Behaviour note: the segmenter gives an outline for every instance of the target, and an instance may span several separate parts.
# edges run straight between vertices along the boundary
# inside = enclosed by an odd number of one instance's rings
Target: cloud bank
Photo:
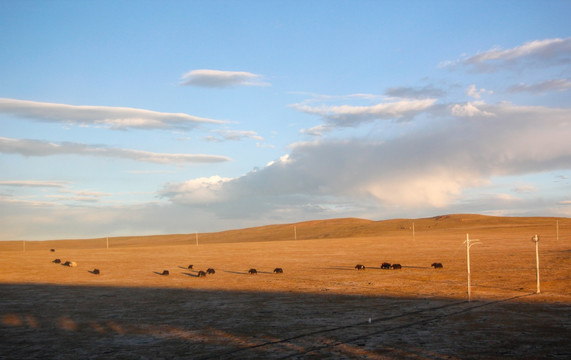
[[[291,153],[260,170],[253,171],[239,178],[223,179],[218,177],[195,179],[187,182],[167,184],[160,194],[176,204],[203,208],[230,217],[261,215],[272,209],[278,213],[296,207],[326,212],[339,208],[359,210],[364,206],[414,209],[424,207],[437,209],[453,205],[467,189],[488,184],[493,177],[519,175],[571,168],[571,147],[567,146],[571,134],[571,113],[566,109],[554,109],[537,106],[516,106],[508,103],[489,105],[481,103],[479,112],[468,117],[449,112],[449,118],[430,131],[418,132],[384,142],[366,141],[362,139],[348,140],[328,140],[300,143],[293,146]]]
[[[102,126],[112,129],[167,129],[171,128],[178,129],[191,129],[203,124],[223,124],[225,121],[199,117],[181,113],[165,113],[142,109],[123,107],[89,106],[81,106],[12,99],[0,98],[0,114],[5,114],[37,121],[87,126]]]
[[[216,88],[220,88],[236,86],[269,86],[270,84],[262,81],[262,76],[254,73],[238,71],[226,71],[203,69],[189,71],[181,77],[181,85],[188,86],[192,86]]]

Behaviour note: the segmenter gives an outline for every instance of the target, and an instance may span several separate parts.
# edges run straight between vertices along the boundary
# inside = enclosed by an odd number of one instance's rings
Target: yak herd
[[[402,265],[397,263],[392,264],[387,262],[382,262],[379,269],[386,270],[392,269],[397,270],[402,269]],[[77,267],[77,263],[72,261],[67,261],[63,262],[61,259],[57,258],[51,262],[58,264],[69,267]],[[206,277],[207,274],[211,275],[215,274],[215,270],[213,268],[209,268],[205,271],[201,270],[197,272],[197,277]],[[443,267],[442,263],[438,262],[435,262],[430,265],[435,269],[442,269]],[[272,271],[276,274],[283,274],[283,268],[277,267]],[[259,272],[254,268],[250,268],[247,273],[250,275],[255,275]],[[357,264],[355,267],[356,270],[364,270],[366,269],[365,265],[361,264]],[[89,272],[95,275],[100,275],[100,270],[96,268]],[[166,276],[170,274],[169,270],[163,270],[163,272],[158,274],[164,276]],[[186,269],[193,270],[194,265],[190,264]],[[51,252],[55,252],[55,249],[50,249]]]
[[[385,270],[394,269],[392,270],[397,270],[402,269],[402,265],[397,263],[393,264],[386,262],[382,262],[380,266],[380,269]],[[442,263],[432,263],[434,264],[430,265],[436,269],[442,269],[443,267]],[[364,270],[366,269],[365,265],[359,264],[358,263],[355,267],[356,270]]]

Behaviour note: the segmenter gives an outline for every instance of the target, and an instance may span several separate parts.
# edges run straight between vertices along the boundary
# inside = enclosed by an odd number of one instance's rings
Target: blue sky
[[[128,235],[207,232],[269,224],[342,217],[377,219],[429,217],[450,212],[513,216],[571,216],[571,27],[568,20],[571,4],[567,1],[186,1],[0,1],[0,240],[75,238]]]

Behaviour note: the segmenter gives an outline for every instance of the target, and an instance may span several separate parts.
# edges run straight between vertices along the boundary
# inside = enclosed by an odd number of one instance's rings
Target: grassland
[[[183,234],[159,236],[108,238],[90,239],[0,243],[0,358],[13,359],[46,358],[199,359],[215,358],[260,359],[278,358],[321,359],[367,358],[376,359],[569,358],[571,350],[568,339],[571,334],[571,219],[491,217],[461,214],[422,219],[399,219],[380,221],[345,219],[306,222],[201,234]],[[466,249],[463,243],[467,235],[481,243],[471,248],[472,302],[466,302]],[[536,295],[535,249],[531,236],[540,236],[541,293]],[[71,268],[51,263],[56,258],[78,262],[78,267]],[[380,263],[401,263],[402,270],[380,270]],[[199,279],[196,272],[214,267],[216,274]],[[432,262],[444,263],[441,271],[429,267]],[[365,271],[354,270],[356,263],[366,265]],[[284,274],[273,274],[275,267],[284,268]],[[258,275],[248,275],[249,268],[257,269]],[[170,276],[158,275],[168,269]],[[100,276],[91,272],[100,268]]]

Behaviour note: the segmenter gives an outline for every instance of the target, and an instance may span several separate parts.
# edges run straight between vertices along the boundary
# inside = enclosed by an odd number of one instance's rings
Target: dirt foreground
[[[298,240],[267,241],[269,229],[255,230],[264,239],[249,243],[237,233],[232,234],[241,241],[223,241],[213,236],[201,235],[198,246],[189,234],[182,243],[179,237],[155,237],[137,242],[111,239],[109,249],[101,239],[78,242],[44,242],[0,245],[0,359],[111,359],[542,359],[570,359],[571,351],[571,219],[558,219],[557,235],[554,218],[509,219],[454,215],[415,221],[414,235],[411,220],[376,222],[351,221],[297,224]],[[467,299],[466,233],[477,244],[470,248],[472,302]],[[539,234],[541,292],[536,295],[535,246],[530,237]],[[401,263],[401,270],[381,270],[381,262]],[[76,268],[51,262],[55,259],[77,262]],[[213,268],[216,273],[198,278],[198,271]],[[443,263],[443,270],[430,267],[433,261]],[[353,237],[343,237],[349,225]],[[366,270],[355,270],[357,264],[365,265]],[[315,239],[302,239],[304,231]],[[258,271],[254,276],[247,272],[252,267]],[[311,226],[323,229],[311,234]],[[272,272],[279,266],[284,274]]]

